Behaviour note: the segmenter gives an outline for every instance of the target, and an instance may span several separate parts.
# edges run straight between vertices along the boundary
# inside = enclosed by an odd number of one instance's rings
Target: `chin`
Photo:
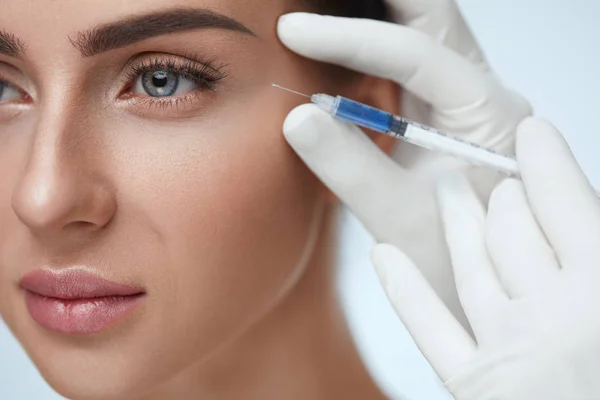
[[[107,377],[103,377],[103,373],[82,377],[81,374],[66,370],[60,371],[45,371],[40,368],[43,377],[46,381],[57,393],[66,398],[72,400],[139,400],[144,393],[137,387],[132,386],[130,382],[126,382],[122,379],[112,380]]]
[[[103,365],[92,355],[75,360],[68,359],[64,355],[53,359],[38,360],[36,356],[32,357],[42,376],[46,381],[56,392],[70,400],[136,400],[143,396],[151,387],[152,382],[142,378],[151,375],[151,371],[144,371],[136,362],[116,359],[111,361],[110,365]]]
[[[148,338],[135,329],[131,332],[125,333],[117,328],[116,332],[91,337],[87,336],[67,336],[45,331],[36,326],[25,325],[25,329],[17,329],[15,333],[19,337],[24,348],[44,379],[58,393],[69,400],[138,400],[153,392],[160,383],[168,380],[180,364],[178,360],[162,358],[156,351],[147,351],[159,347],[158,343],[148,343]],[[161,364],[155,361],[165,359]]]

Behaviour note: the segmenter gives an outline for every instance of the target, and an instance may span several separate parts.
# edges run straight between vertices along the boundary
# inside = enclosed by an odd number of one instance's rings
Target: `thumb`
[[[476,350],[476,345],[471,337],[454,317],[433,290],[410,259],[394,246],[387,244],[378,244],[372,249],[371,257],[383,287],[396,312],[410,333],[418,347],[430,363],[442,381],[446,381],[455,374],[462,365],[471,358]]]
[[[283,128],[286,140],[304,162],[337,197],[351,209],[373,234],[379,238],[386,237],[387,227],[396,226],[400,221],[389,222],[398,214],[396,205],[406,200],[405,191],[410,190],[409,179],[406,172],[400,167],[371,140],[364,132],[353,124],[341,122],[312,104],[306,104],[296,108],[288,115]]]

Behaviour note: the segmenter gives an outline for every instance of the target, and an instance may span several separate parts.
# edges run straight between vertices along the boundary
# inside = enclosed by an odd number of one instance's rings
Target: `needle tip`
[[[279,85],[274,83],[272,83],[272,86],[289,92],[302,96],[307,98],[311,98],[311,96],[305,94]]]

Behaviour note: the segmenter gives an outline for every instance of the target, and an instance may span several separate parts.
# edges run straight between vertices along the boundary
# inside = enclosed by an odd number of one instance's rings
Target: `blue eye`
[[[6,82],[0,81],[0,104],[13,101],[20,100],[23,96],[21,92],[10,85]]]
[[[140,75],[135,83],[134,92],[140,94],[146,94],[152,97],[168,97],[183,94],[198,89],[201,85],[183,77],[177,73],[166,70],[157,70],[155,71],[145,72]]]

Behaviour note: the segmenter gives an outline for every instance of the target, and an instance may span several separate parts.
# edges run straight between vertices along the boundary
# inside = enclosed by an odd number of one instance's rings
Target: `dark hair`
[[[390,21],[389,11],[384,0],[295,0],[295,4],[301,6],[303,10],[316,13],[341,17],[368,19],[384,21]],[[327,77],[327,85],[347,85],[355,79],[360,79],[363,74],[338,66],[330,64],[323,64],[324,72]]]
[[[315,8],[319,13],[343,17],[372,19],[386,21],[389,17],[387,8],[383,0],[303,0],[313,8]]]

